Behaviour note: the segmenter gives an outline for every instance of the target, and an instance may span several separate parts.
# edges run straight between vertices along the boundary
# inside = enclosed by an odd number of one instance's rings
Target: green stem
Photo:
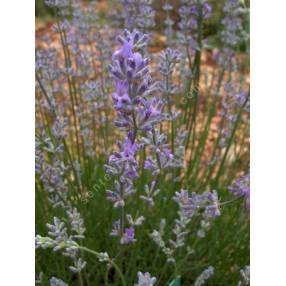
[[[122,286],[127,286],[127,284],[123,274],[118,266],[112,259],[108,258],[108,262],[114,267],[120,277],[122,284]],[[100,257],[100,253],[97,252],[93,250],[86,247],[81,246],[77,246],[79,247],[77,248],[92,254],[98,257]]]
[[[229,151],[237,128],[239,124],[240,119],[245,106],[246,106],[247,102],[248,102],[249,96],[247,96],[242,106],[241,107],[239,112],[233,129],[226,149],[222,160],[216,177],[214,183],[215,187],[216,186],[220,177],[222,173],[225,162]]]
[[[239,200],[245,196],[243,195],[236,197],[235,198],[228,201],[223,202],[219,204],[220,207],[228,205]]]

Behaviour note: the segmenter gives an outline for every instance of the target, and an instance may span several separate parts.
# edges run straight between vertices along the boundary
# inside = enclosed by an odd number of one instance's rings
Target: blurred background
[[[219,43],[216,36],[220,28],[221,16],[223,6],[225,1],[223,0],[209,0],[208,2],[211,4],[213,11],[212,17],[205,22],[204,29],[204,34],[208,39],[210,46],[219,47]],[[122,8],[117,0],[98,0],[96,1],[92,1],[97,3],[97,7],[101,21],[104,23],[113,24],[107,19],[111,19],[117,18],[118,12]],[[36,5],[35,9],[36,13],[36,28],[42,28],[46,26],[50,26],[53,21],[54,15],[54,11],[49,7],[45,4],[45,0],[36,0]],[[156,24],[154,27],[154,32],[162,33],[164,26],[165,14],[161,7],[168,1],[164,0],[154,0],[152,5],[156,12],[155,16],[155,20]],[[174,28],[175,30],[180,19],[179,17],[178,10],[180,6],[180,0],[173,0],[169,2],[174,6],[174,10],[172,12],[171,17],[174,22]],[[248,15],[246,15],[244,23],[246,32],[249,30],[249,26]],[[250,7],[250,0],[241,0],[246,7]],[[240,48],[241,52],[245,52],[248,48],[244,43]],[[86,0],[82,0],[82,6],[87,5],[90,1]],[[118,23],[123,29],[123,22],[119,20]]]

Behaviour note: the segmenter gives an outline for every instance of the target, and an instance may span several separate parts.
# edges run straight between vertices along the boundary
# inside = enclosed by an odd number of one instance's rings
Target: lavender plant
[[[249,265],[249,212],[243,207],[250,208],[249,135],[249,90],[246,57],[238,52],[248,39],[244,24],[244,16],[240,1],[226,0],[220,12],[222,19],[218,25],[216,49],[211,53],[206,37],[206,25],[216,11],[206,0],[181,1],[177,3],[164,1],[160,11],[155,11],[153,1],[116,1],[114,8],[121,9],[117,16],[124,22],[124,31],[103,16],[102,4],[94,0],[87,4],[78,0],[46,0],[46,4],[53,10],[53,24],[49,33],[37,36],[36,51],[36,139],[35,147],[36,195],[36,261],[36,285],[134,285],[138,286],[167,285],[249,285],[249,266],[239,271],[242,265]],[[160,33],[165,35],[164,47],[157,52],[150,49],[151,33],[153,46]],[[157,31],[155,24],[156,12],[164,16],[164,31]],[[207,58],[210,53],[214,61],[209,65]]]

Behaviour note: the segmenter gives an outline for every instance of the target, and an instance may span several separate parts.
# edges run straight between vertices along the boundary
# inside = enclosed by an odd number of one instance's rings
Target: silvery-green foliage
[[[138,272],[137,275],[138,278],[138,282],[133,285],[136,286],[151,286],[155,285],[155,284],[157,280],[154,276],[153,278],[149,272],[144,273],[140,272]]]
[[[238,283],[237,286],[245,286],[250,285],[250,267],[251,266],[247,265],[242,269],[240,271],[241,279]]]
[[[52,277],[49,282],[50,282],[50,286],[68,286],[68,284],[63,281],[62,280],[55,277]]]
[[[210,266],[202,272],[197,278],[195,281],[194,286],[200,286],[204,285],[207,280],[214,274],[214,267]]]

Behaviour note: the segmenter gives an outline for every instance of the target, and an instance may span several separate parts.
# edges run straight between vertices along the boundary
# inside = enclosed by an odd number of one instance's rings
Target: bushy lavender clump
[[[149,36],[140,32],[151,32],[154,25],[154,13],[151,0],[120,0],[125,28],[124,35],[118,37],[119,45],[113,54],[113,36],[119,32],[115,27],[102,25],[95,1],[84,5],[78,0],[45,0],[46,4],[54,11],[56,23],[52,29],[61,45],[53,45],[54,37],[43,38],[44,44],[36,47],[36,107],[37,119],[36,142],[36,189],[45,192],[51,208],[42,208],[54,216],[53,223],[47,225],[48,235],[36,235],[36,248],[49,248],[70,258],[74,264],[67,268],[78,275],[78,281],[67,280],[69,275],[63,276],[69,283],[83,285],[90,279],[107,284],[112,283],[123,285],[133,284],[135,274],[140,267],[139,248],[143,255],[153,253],[155,246],[159,249],[153,261],[152,273],[160,276],[159,283],[173,280],[178,275],[185,275],[193,281],[193,277],[187,276],[189,255],[196,252],[194,257],[202,257],[205,247],[203,238],[221,213],[219,200],[217,191],[208,191],[210,187],[222,191],[219,176],[222,169],[221,180],[234,171],[230,164],[225,169],[224,158],[218,168],[204,165],[205,157],[217,158],[234,145],[237,162],[234,168],[243,168],[243,164],[238,163],[241,155],[246,153],[239,145],[240,136],[234,135],[240,117],[246,118],[249,94],[237,88],[238,82],[233,58],[235,51],[244,39],[239,1],[226,0],[221,36],[224,48],[219,52],[218,65],[212,74],[204,73],[213,81],[200,86],[205,67],[201,65],[205,44],[203,24],[211,15],[211,8],[206,0],[181,0],[179,30],[176,38],[172,19],[173,3],[166,1],[162,9],[166,12],[165,31],[167,46],[158,57],[157,66],[153,69],[146,49]],[[110,249],[111,259],[106,252],[98,252],[83,246],[87,226],[92,232],[99,228],[101,234],[109,233],[120,242]],[[101,175],[102,163],[107,161],[104,172],[112,178],[111,185],[105,186],[107,198],[113,205],[114,209],[108,214],[99,192],[93,194],[96,198],[83,207],[81,203]],[[235,196],[229,203],[241,197],[245,199],[249,209],[249,173],[236,181],[228,188]],[[81,271],[87,266],[82,251],[95,255],[100,262],[107,262],[106,268],[81,276]],[[211,135],[216,106],[221,108],[222,124],[215,144]],[[152,286],[158,281],[148,273],[137,272],[137,286]],[[215,270],[211,265],[195,281],[194,286],[204,285]],[[249,285],[249,267],[241,270],[242,277],[239,285]],[[105,238],[98,234],[96,239],[88,239],[89,244],[100,246]],[[51,285],[69,285],[53,276],[50,280]],[[167,264],[165,273],[161,268],[162,254],[171,265]],[[148,253],[144,252],[149,236],[152,240]],[[109,214],[113,218],[112,229],[107,229]],[[181,98],[190,98],[190,105],[185,105]],[[227,95],[212,97],[220,94],[223,85]],[[96,224],[86,218],[97,218],[97,212],[99,219]],[[189,184],[194,187],[195,192],[188,192]],[[116,136],[119,140],[114,147],[113,143]],[[146,263],[150,263],[150,256],[146,256]],[[42,220],[42,209],[37,213]],[[177,216],[173,211],[178,205]],[[174,267],[174,276],[169,270]],[[225,84],[225,70],[228,76]],[[110,148],[118,148],[111,153]],[[129,265],[125,261],[131,258]],[[35,282],[40,283],[40,276]]]
[[[210,266],[208,268],[204,270],[196,280],[194,284],[194,286],[200,286],[204,285],[207,280],[214,274],[214,267]]]
[[[250,172],[248,172],[248,173],[235,181],[232,185],[228,187],[228,190],[234,194],[234,196],[239,197],[244,197],[245,199],[245,206],[248,210],[250,207]]]
[[[155,285],[157,279],[156,278],[151,276],[150,273],[146,272],[146,273],[139,272],[137,273],[138,279],[138,283],[134,284],[134,286],[151,286]]]

